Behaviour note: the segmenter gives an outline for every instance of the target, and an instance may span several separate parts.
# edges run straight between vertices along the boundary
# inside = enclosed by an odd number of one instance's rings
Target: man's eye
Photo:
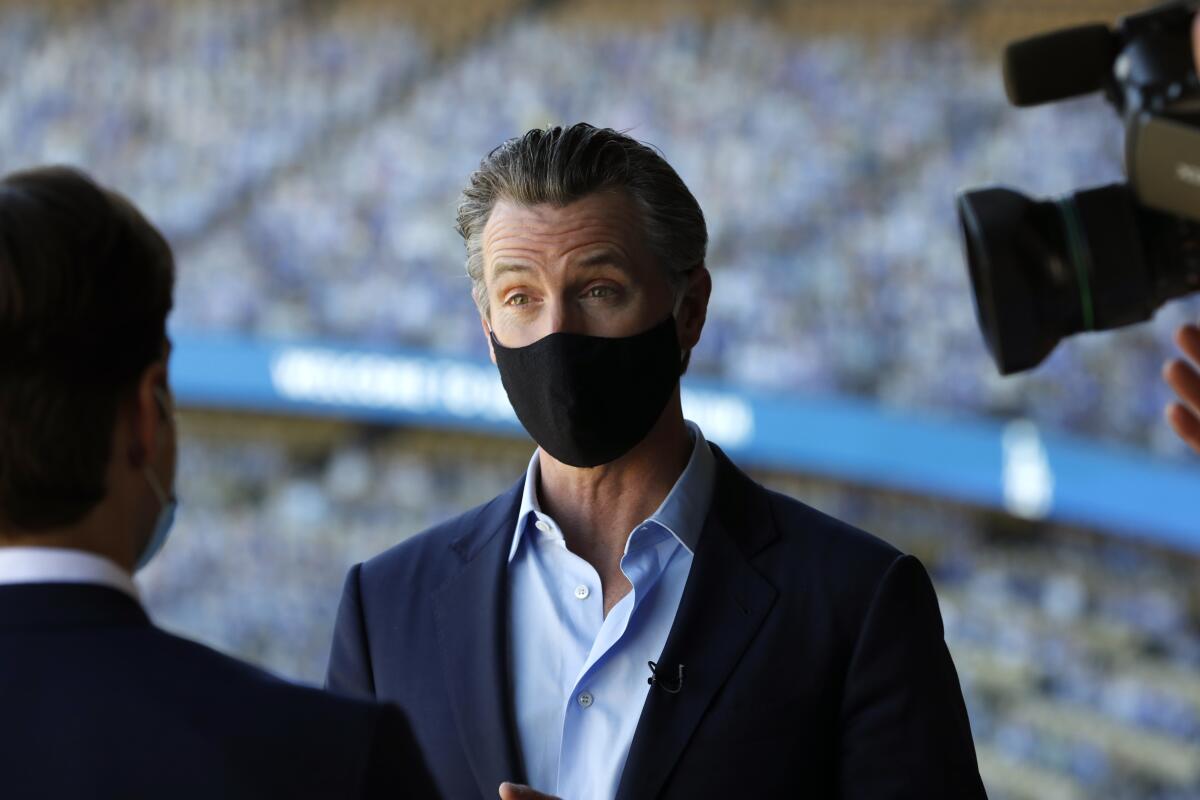
[[[514,306],[520,306],[528,304],[530,299],[528,295],[518,293],[511,296],[505,300],[505,305]]]
[[[611,296],[617,293],[613,287],[601,285],[591,287],[585,292],[585,296],[591,298],[601,298]]]

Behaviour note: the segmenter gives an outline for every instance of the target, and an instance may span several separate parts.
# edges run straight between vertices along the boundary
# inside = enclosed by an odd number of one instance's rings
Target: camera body
[[[1005,86],[1010,102],[1021,108],[1101,91],[1124,120],[1126,183],[1092,188],[1052,200],[1034,201],[1006,188],[988,187],[960,192],[957,203],[979,323],[989,350],[1003,375],[1032,368],[1041,362],[1063,337],[1082,331],[1116,328],[1149,319],[1165,301],[1200,289],[1200,83],[1193,64],[1191,26],[1197,3],[1174,2],[1123,18],[1115,27],[1088,25],[1044,34],[1009,44],[1004,55]]]
[[[1110,101],[1124,117],[1126,133],[1125,159],[1129,184],[1138,202],[1146,207],[1200,221],[1200,82],[1194,68],[1190,31],[1195,8],[1191,3],[1176,3],[1128,17],[1120,22],[1115,34],[1125,45],[1114,61],[1112,78],[1106,90]]]

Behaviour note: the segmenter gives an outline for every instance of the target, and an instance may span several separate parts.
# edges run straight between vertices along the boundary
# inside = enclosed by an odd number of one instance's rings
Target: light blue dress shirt
[[[531,787],[570,800],[614,797],[649,688],[647,661],[657,661],[672,627],[711,500],[716,467],[714,457],[698,427],[688,421],[694,447],[687,466],[660,507],[629,534],[620,566],[633,588],[604,616],[600,576],[590,564],[567,549],[560,526],[540,509],[538,501],[539,459],[536,451],[530,463],[509,558],[510,634],[515,713],[520,747]]]

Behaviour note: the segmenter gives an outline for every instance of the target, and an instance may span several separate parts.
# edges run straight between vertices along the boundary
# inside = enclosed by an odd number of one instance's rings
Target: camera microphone
[[[1026,107],[1091,93],[1103,89],[1111,77],[1119,42],[1113,31],[1106,25],[1097,23],[1079,26],[1026,38],[1006,45],[1003,58],[1003,73],[1007,97],[1014,106]]]

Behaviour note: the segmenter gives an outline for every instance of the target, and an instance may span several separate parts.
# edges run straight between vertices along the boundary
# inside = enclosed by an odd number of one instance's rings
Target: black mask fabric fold
[[[538,445],[560,462],[577,467],[592,467],[614,461],[629,452],[650,432],[676,388],[681,373],[681,353],[673,315],[644,332],[632,336],[612,338],[560,332],[551,334],[525,347],[506,348],[490,334],[502,382],[519,420]]]

